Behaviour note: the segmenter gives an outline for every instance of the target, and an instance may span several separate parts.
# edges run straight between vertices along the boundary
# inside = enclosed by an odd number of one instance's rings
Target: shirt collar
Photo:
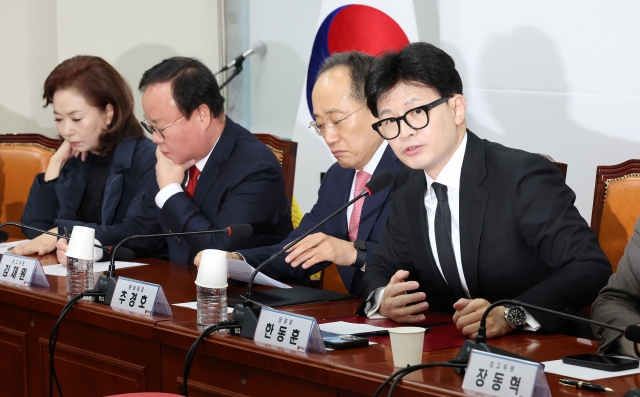
[[[384,140],[372,157],[368,163],[363,167],[362,171],[366,172],[370,175],[372,175],[377,167],[388,145],[388,141]]]
[[[219,137],[218,139],[214,144],[212,148],[208,154],[202,159],[195,164],[199,171],[202,172],[208,160],[216,145],[219,140]]]
[[[436,180],[434,180],[425,172],[427,184],[427,194],[430,194],[431,189],[430,188],[432,183],[435,182],[445,185],[449,188],[459,189],[460,185],[460,175],[466,149],[467,138],[467,134],[465,131],[463,139],[453,155],[441,171]]]

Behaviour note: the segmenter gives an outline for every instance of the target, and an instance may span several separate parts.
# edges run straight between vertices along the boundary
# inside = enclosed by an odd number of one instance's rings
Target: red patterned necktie
[[[191,198],[193,198],[193,194],[194,194],[198,178],[201,172],[200,171],[196,166],[197,165],[194,165],[189,168],[189,178],[185,192]]]
[[[348,231],[350,241],[356,241],[357,237],[361,214],[365,198],[362,198],[354,203],[353,209],[351,213]],[[360,194],[364,190],[366,183],[370,180],[371,176],[370,174],[364,171],[358,171],[356,176],[356,180],[354,193],[354,197]]]

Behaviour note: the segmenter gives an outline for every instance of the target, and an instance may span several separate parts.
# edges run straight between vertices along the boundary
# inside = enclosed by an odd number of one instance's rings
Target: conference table
[[[160,391],[179,394],[183,379],[183,365],[186,353],[203,329],[196,324],[196,310],[172,305],[173,317],[129,313],[98,303],[81,301],[70,310],[61,324],[55,356],[55,367],[65,396],[102,396],[143,391]],[[189,396],[371,396],[382,382],[395,371],[390,346],[381,343],[360,348],[325,353],[284,351],[225,333],[210,335],[203,341],[194,360],[189,379]],[[0,396],[49,396],[49,364],[48,343],[51,330],[67,300],[65,277],[47,276],[51,288],[17,286],[0,281]],[[522,333],[490,342],[496,346],[538,361],[554,360],[566,355],[597,352],[597,342],[561,335]],[[169,303],[191,302],[196,296],[195,280],[197,271],[195,267],[154,259],[141,259],[149,265],[118,270],[118,275],[162,285]],[[463,377],[450,368],[427,368],[410,374],[396,387],[395,396],[455,396],[470,395],[462,390]],[[337,301],[285,307],[279,309],[317,318],[321,322],[351,317],[361,301],[354,298]],[[622,396],[630,387],[640,387],[640,374],[600,380],[596,382],[614,389],[609,395]],[[547,374],[552,395],[596,396],[600,393],[564,388],[558,385],[559,375]],[[423,353],[423,362],[444,362],[454,357],[459,348],[449,347]],[[58,263],[52,254],[41,258],[43,265]],[[230,295],[245,288],[229,285]],[[430,337],[437,337],[436,324]],[[450,315],[439,315],[444,320],[450,319]]]

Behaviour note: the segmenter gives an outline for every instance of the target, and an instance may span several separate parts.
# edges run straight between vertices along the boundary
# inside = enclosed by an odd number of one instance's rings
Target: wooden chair
[[[561,172],[565,178],[566,179],[567,170],[568,166],[566,163],[556,162],[551,156],[544,154],[539,154],[542,156],[546,158],[552,162]]]
[[[0,134],[0,223],[9,222],[20,222],[30,189],[36,175],[46,170],[49,160],[62,141],[50,138],[37,134]],[[10,237],[25,239],[26,237],[19,228],[12,227],[6,229]]]
[[[283,170],[285,183],[285,192],[290,201],[293,202],[293,193],[295,174],[295,170],[297,151],[297,142],[281,139],[275,136],[268,134],[253,134],[257,137],[268,147],[271,149],[276,156]]]
[[[633,233],[635,224],[640,214],[640,160],[633,159],[613,166],[597,166],[592,214],[591,227],[598,237],[600,245],[610,262],[615,273],[618,263],[622,257],[626,246]]]

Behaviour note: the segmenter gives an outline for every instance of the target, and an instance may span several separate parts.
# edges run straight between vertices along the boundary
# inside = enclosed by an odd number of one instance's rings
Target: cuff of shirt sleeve
[[[162,209],[167,200],[175,194],[179,193],[184,191],[179,183],[173,183],[168,185],[157,193],[155,200],[156,203],[159,208]]]
[[[529,331],[538,331],[541,327],[540,323],[528,312],[527,312],[525,308],[526,318],[526,322],[522,329],[522,330]]]
[[[103,249],[99,248],[94,246],[94,262],[96,262],[100,261],[103,257],[104,253]],[[99,241],[100,240],[94,239],[94,244],[102,246],[101,242]]]
[[[386,287],[380,287],[370,293],[368,297],[366,302],[364,311],[368,318],[376,319],[387,318],[381,315],[380,315],[378,311],[385,288]]]

